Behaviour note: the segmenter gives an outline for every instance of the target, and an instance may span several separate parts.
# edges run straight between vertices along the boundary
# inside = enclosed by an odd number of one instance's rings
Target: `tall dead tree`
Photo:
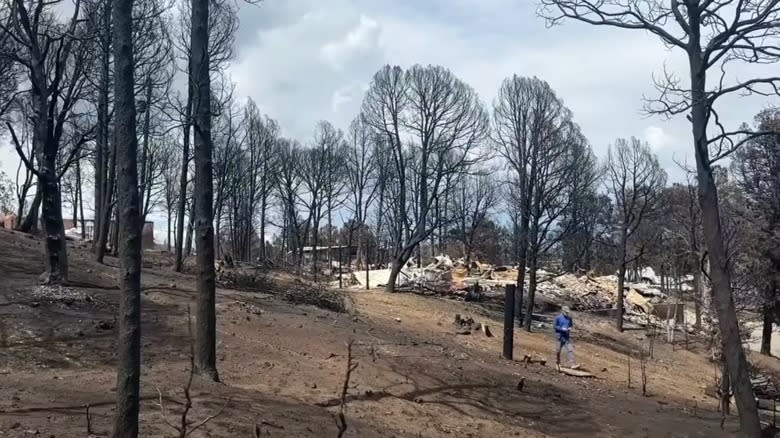
[[[116,0],[113,6],[114,73],[115,115],[115,138],[119,173],[118,188],[120,281],[119,335],[118,340],[117,403],[112,438],[134,438],[138,436],[138,422],[140,398],[141,309],[140,285],[141,277],[141,216],[138,186],[136,120],[134,84],[134,56],[132,32],[133,26],[133,0]]]
[[[356,245],[358,258],[357,263],[360,267],[365,257],[363,241],[366,233],[365,228],[370,210],[378,196],[379,156],[376,149],[375,141],[377,137],[361,114],[352,121],[349,127],[346,158],[347,164],[347,190],[350,195],[346,205],[352,215],[352,219],[349,223],[347,242],[350,247],[353,243],[354,232],[358,232]]]
[[[190,181],[189,166],[193,158],[191,149],[194,112],[192,91],[196,86],[189,82],[195,76],[191,70],[194,51],[192,43],[194,4],[186,0],[180,3],[180,33],[174,41],[184,65],[182,69],[188,76],[188,90],[185,99],[177,99],[172,106],[176,107],[183,132],[183,143],[179,193],[181,194],[177,208],[176,240],[174,270],[181,272],[183,264],[185,241],[189,244],[192,239],[185,239],[185,218],[187,214],[188,197]],[[207,40],[207,71],[219,75],[233,55],[233,46],[238,25],[237,11],[233,2],[211,2],[206,24]]]
[[[307,237],[311,233],[312,255],[313,259],[312,272],[316,279],[318,272],[318,261],[317,248],[320,242],[320,224],[329,212],[329,202],[333,202],[333,196],[340,181],[334,169],[338,164],[337,158],[341,155],[343,141],[343,132],[334,128],[328,121],[321,121],[317,126],[312,147],[304,150],[299,168],[300,178],[303,183],[303,192],[299,194],[299,201],[307,210],[304,233]]]
[[[498,188],[489,169],[475,170],[473,174],[463,175],[456,183],[456,187],[451,198],[451,209],[454,213],[454,220],[453,229],[455,237],[462,247],[462,254],[466,261],[468,270],[470,271],[472,258],[480,232],[489,220],[492,212],[498,202]]]
[[[609,150],[605,170],[607,188],[615,203],[616,229],[616,242],[618,249],[618,281],[616,327],[618,331],[623,331],[624,297],[624,288],[627,266],[642,255],[640,250],[635,254],[628,254],[629,242],[643,223],[657,208],[661,192],[666,182],[666,174],[660,166],[656,157],[650,150],[648,145],[635,138],[629,140],[618,139]]]
[[[569,147],[564,132],[574,128],[571,113],[546,82],[537,78],[528,78],[515,75],[503,81],[496,100],[493,105],[493,146],[498,154],[504,158],[510,174],[509,180],[515,184],[511,189],[511,199],[519,203],[515,207],[519,215],[517,230],[518,272],[514,316],[520,318],[528,263],[536,258],[532,253],[529,257],[529,249],[538,250],[539,225],[548,209],[543,207],[557,203],[555,196],[564,194],[563,186],[559,192],[551,191],[552,187],[560,186],[569,173],[565,158]],[[530,312],[526,312],[526,319],[530,328]],[[561,213],[562,209],[556,209],[555,217]],[[533,305],[530,299],[528,305]]]
[[[247,104],[246,109],[245,122],[247,131],[245,136],[248,159],[250,188],[250,199],[251,203],[250,214],[253,219],[259,213],[259,221],[258,228],[261,247],[259,257],[263,260],[267,259],[266,246],[266,228],[268,224],[269,202],[273,187],[271,172],[275,157],[273,155],[280,128],[277,122],[267,116],[261,116],[254,101],[250,99]]]
[[[189,82],[192,105],[194,140],[195,178],[194,192],[195,206],[194,210],[198,274],[196,285],[197,292],[195,365],[198,374],[215,381],[219,380],[216,365],[216,326],[213,209],[213,164],[211,132],[211,98],[209,50],[209,0],[192,0]]]
[[[299,203],[303,184],[299,170],[302,158],[301,146],[297,142],[283,138],[277,141],[274,155],[276,159],[273,167],[274,183],[277,197],[281,205],[283,221],[282,230],[284,246],[289,253],[294,255],[299,269],[301,268],[300,250],[304,244],[304,221],[300,216],[301,207]]]
[[[443,67],[415,65],[405,72],[400,67],[387,65],[375,74],[363,103],[363,112],[366,122],[383,136],[390,150],[393,177],[389,185],[392,223],[390,224],[393,246],[391,273],[385,290],[394,291],[399,272],[425,239],[440,226],[437,220],[430,220],[436,203],[452,190],[451,176],[465,172],[478,159],[477,148],[486,136],[489,125],[487,113],[474,90]]]
[[[780,33],[780,1],[774,0],[760,2],[736,0],[705,1],[701,0],[645,1],[602,0],[597,2],[586,0],[542,0],[542,14],[553,24],[567,17],[590,24],[645,31],[653,34],[669,47],[683,52],[687,56],[690,82],[681,82],[667,74],[658,83],[661,95],[647,106],[651,113],[671,116],[686,113],[691,123],[703,227],[710,265],[714,304],[717,311],[724,355],[727,361],[739,413],[742,433],[748,436],[757,436],[761,431],[745,356],[740,339],[738,323],[731,287],[729,263],[722,233],[717,188],[713,174],[713,163],[734,151],[750,137],[737,139],[738,135],[745,134],[744,129],[728,130],[719,120],[716,104],[721,98],[738,94],[776,94],[780,77],[755,77],[736,79],[729,68],[735,64],[776,62],[780,56],[778,37]],[[714,72],[716,79],[708,82],[709,72]]]
[[[110,71],[112,39],[112,2],[107,0],[101,0],[89,5],[91,10],[89,15],[92,27],[96,29],[97,61],[98,78],[96,82],[97,94],[97,119],[94,169],[95,167],[95,226],[93,244],[96,261],[103,264],[108,239],[113,195],[115,184],[116,161],[113,147],[115,143],[110,140],[110,125],[111,121],[110,104],[110,98],[111,76]]]
[[[743,207],[746,211],[741,215],[744,221],[740,228],[743,233],[750,231],[753,238],[752,252],[756,252],[755,257],[763,261],[765,274],[759,276],[761,280],[754,283],[755,287],[761,289],[763,293],[759,304],[763,322],[761,354],[771,355],[771,342],[773,325],[778,318],[778,287],[780,280],[780,110],[771,109],[763,111],[756,116],[756,131],[771,133],[754,139],[735,152],[731,167],[738,186],[744,194],[744,201]]]
[[[71,17],[68,22],[60,22],[51,12],[61,1],[36,1],[31,3],[18,0],[6,0],[3,5],[9,12],[6,22],[0,24],[0,38],[10,38],[14,44],[5,46],[6,50],[0,54],[0,58],[11,60],[24,70],[25,79],[30,85],[29,93],[32,110],[34,163],[26,156],[11,125],[7,124],[17,152],[25,164],[37,176],[41,199],[43,223],[46,236],[46,270],[42,279],[49,284],[67,281],[68,268],[59,181],[61,177],[58,160],[67,123],[71,120],[73,107],[81,100],[91,55],[88,43],[88,29],[83,23],[80,1],[76,1]],[[80,151],[74,147],[71,153],[76,154]],[[73,162],[70,157],[61,162]]]

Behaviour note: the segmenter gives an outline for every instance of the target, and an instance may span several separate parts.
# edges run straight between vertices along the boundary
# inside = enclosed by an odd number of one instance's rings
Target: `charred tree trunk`
[[[141,228],[137,166],[137,147],[134,99],[132,25],[132,12],[133,0],[115,0],[113,13],[114,19],[115,97],[116,107],[115,120],[115,136],[117,160],[120,164],[117,209],[119,214],[117,225],[120,237],[119,261],[121,270],[120,285],[119,333],[117,347],[118,357],[116,414],[114,419],[113,438],[137,438],[138,432],[141,338],[141,310],[140,291],[141,269]]]
[[[523,311],[522,307],[525,281],[528,250],[529,242],[528,243],[530,217],[528,213],[521,213],[522,216],[519,230],[518,271],[515,304],[515,316],[519,323],[523,323]],[[527,208],[524,205],[523,209],[527,212]],[[526,318],[530,318],[530,315],[526,315]]]
[[[101,214],[102,212],[101,221],[100,234],[96,249],[96,258],[97,262],[102,264],[105,254],[109,235],[109,231],[112,227],[111,222],[113,199],[116,176],[116,142],[111,140],[111,148],[109,161],[108,178],[105,189],[103,193],[104,197],[102,201]]]
[[[758,413],[746,358],[740,336],[736,310],[732,293],[728,254],[723,239],[717,189],[711,166],[707,133],[707,123],[709,116],[708,101],[706,89],[706,67],[702,58],[699,35],[694,32],[691,36],[691,47],[689,59],[691,75],[692,104],[691,119],[697,169],[698,192],[702,215],[704,238],[708,251],[714,303],[717,312],[722,344],[722,350],[726,360],[730,382],[734,390],[735,401],[739,411],[741,433],[750,436],[758,436],[761,431]]]
[[[391,266],[391,271],[389,277],[388,282],[385,286],[385,292],[395,292],[395,287],[399,273],[405,263],[400,256],[392,259]],[[368,278],[368,267],[366,274]]]
[[[213,164],[211,136],[211,100],[208,45],[209,27],[209,0],[192,0],[191,51],[190,69],[191,79],[192,110],[194,117],[195,196],[194,207],[195,227],[197,231],[196,241],[198,274],[197,285],[196,341],[195,368],[199,374],[214,381],[219,381],[216,364],[216,326],[213,209]]]
[[[771,342],[774,318],[774,313],[777,285],[775,281],[771,281],[766,293],[765,300],[763,307],[763,317],[762,338],[760,352],[763,355],[771,356]]]
[[[624,289],[627,267],[626,259],[627,235],[627,231],[624,223],[621,227],[618,260],[619,264],[618,271],[617,300],[616,298],[616,328],[619,332],[623,332],[624,306]]]
[[[79,214],[81,221],[81,237],[83,241],[87,238],[86,231],[86,221],[84,215],[83,192],[82,186],[82,182],[81,161],[77,160],[75,164],[76,166],[75,168],[77,181],[76,182],[77,188],[76,186],[78,201]]]
[[[193,238],[193,234],[195,215],[195,210],[196,206],[195,203],[195,199],[193,199],[193,203],[190,210],[188,214],[189,218],[185,238],[184,256],[189,257],[192,253]]]
[[[105,201],[107,194],[107,186],[112,183],[108,179],[109,133],[109,82],[111,36],[111,1],[103,1],[103,8],[101,13],[100,58],[100,74],[98,84],[98,93],[95,168],[95,205],[93,239],[92,247],[98,262],[102,264],[106,240],[101,238],[104,234],[102,229],[108,226],[106,211],[107,206]]]
[[[183,261],[185,214],[187,202],[188,170],[190,151],[190,138],[192,111],[192,102],[193,98],[192,94],[193,84],[192,86],[191,68],[190,68],[188,81],[189,87],[185,111],[185,118],[183,130],[183,140],[182,163],[180,179],[179,197],[177,209],[176,243],[174,269],[177,272],[182,272]]]
[[[167,231],[166,248],[168,253],[172,252],[171,251],[171,245],[172,231],[171,227],[172,223],[172,214],[170,209],[167,209]]]
[[[46,150],[43,159],[39,177],[42,183],[42,215],[46,241],[45,247],[47,262],[44,283],[58,283],[67,282],[68,274],[67,252],[62,211],[62,205],[56,169],[56,163],[57,145],[48,140],[45,146]]]
[[[537,280],[538,256],[535,254],[536,250],[533,250],[530,258],[529,275],[529,280],[528,297],[526,305],[525,330],[529,332],[531,331],[533,311],[535,300],[535,293],[537,285]]]
[[[40,178],[36,185],[36,192],[27,215],[25,217],[24,221],[22,221],[17,230],[26,233],[34,233],[38,231],[39,215],[40,207],[42,199],[43,191],[41,187]]]

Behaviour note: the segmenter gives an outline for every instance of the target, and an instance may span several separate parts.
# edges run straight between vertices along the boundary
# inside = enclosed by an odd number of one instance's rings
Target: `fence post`
[[[514,319],[515,296],[516,286],[515,284],[506,284],[505,289],[504,318],[503,358],[510,360],[513,360],[513,341]]]

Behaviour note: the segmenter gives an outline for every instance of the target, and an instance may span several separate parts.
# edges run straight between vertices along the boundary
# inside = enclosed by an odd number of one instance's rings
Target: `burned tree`
[[[642,254],[641,249],[635,254],[628,254],[629,242],[641,226],[656,209],[661,192],[666,182],[666,174],[660,166],[656,157],[650,150],[648,145],[635,138],[629,140],[618,139],[609,150],[605,170],[607,187],[615,205],[616,226],[615,237],[618,253],[618,282],[616,326],[618,331],[623,331],[624,297],[624,285],[627,266]]]
[[[763,291],[760,303],[763,323],[761,353],[767,355],[771,355],[771,337],[773,325],[778,318],[778,289],[780,274],[780,209],[780,111],[773,109],[764,111],[757,115],[757,132],[766,132],[770,134],[755,138],[748,142],[739,150],[735,152],[732,167],[738,186],[744,195],[744,212],[741,216],[744,222],[740,228],[742,232],[751,234],[753,238],[750,252],[754,253],[756,259],[762,260],[764,275],[755,275],[753,279],[754,286]]]
[[[366,232],[365,228],[367,224],[369,212],[378,196],[379,188],[379,155],[377,151],[378,136],[374,133],[361,114],[351,122],[348,137],[346,157],[347,165],[347,190],[350,195],[346,205],[352,215],[352,219],[348,225],[348,245],[352,246],[354,233],[358,232],[356,245],[358,249],[357,265],[360,266],[368,256],[365,252],[363,242]]]
[[[334,199],[343,186],[344,152],[344,141],[342,131],[335,129],[328,121],[323,121],[317,124],[312,147],[302,151],[301,160],[299,168],[303,191],[298,196],[300,204],[305,207],[307,214],[305,222],[304,235],[306,240],[311,237],[313,263],[312,268],[313,275],[317,278],[317,248],[320,242],[320,224],[323,219],[330,216]]]
[[[249,167],[249,214],[251,219],[250,223],[254,231],[254,218],[259,215],[259,222],[258,226],[260,246],[260,259],[265,260],[267,256],[265,243],[266,239],[266,229],[268,222],[270,202],[273,186],[271,173],[275,158],[274,154],[276,142],[279,136],[279,126],[277,122],[267,116],[261,116],[254,101],[250,99],[247,104],[245,117],[246,131],[245,139],[248,158],[246,163]]]
[[[134,438],[138,436],[138,421],[140,397],[141,311],[140,283],[141,279],[141,214],[138,188],[136,121],[134,90],[134,64],[132,31],[133,25],[132,12],[133,0],[116,0],[113,7],[114,70],[115,109],[115,134],[117,161],[119,172],[118,188],[119,234],[119,257],[121,270],[120,283],[119,335],[118,344],[117,401],[112,438]]]
[[[363,112],[366,122],[383,136],[391,152],[392,178],[388,187],[391,215],[395,223],[390,224],[393,246],[391,273],[385,290],[393,292],[399,272],[418,247],[440,224],[438,218],[430,219],[436,203],[452,190],[452,176],[465,172],[477,158],[476,149],[486,136],[488,128],[488,115],[473,89],[442,67],[415,65],[405,72],[399,67],[386,66],[376,73],[363,103]]]
[[[26,166],[36,175],[40,192],[44,230],[46,234],[46,271],[43,277],[44,282],[56,283],[67,281],[68,269],[59,181],[58,157],[61,152],[63,135],[67,123],[72,120],[74,107],[82,97],[91,54],[87,28],[82,19],[81,2],[77,1],[68,22],[60,22],[50,11],[58,5],[59,1],[29,3],[17,0],[7,0],[4,4],[9,12],[5,22],[0,24],[0,39],[10,39],[13,43],[5,46],[0,58],[12,61],[24,71],[25,80],[29,83],[29,101],[33,109],[32,113],[34,162],[26,156],[11,125],[7,123],[15,147]],[[78,149],[73,147],[72,154],[79,153]],[[71,162],[70,157],[63,162]]]
[[[713,300],[717,311],[723,349],[735,394],[743,434],[756,437],[760,432],[760,425],[751,387],[745,355],[740,340],[737,317],[732,294],[729,265],[722,234],[717,188],[713,174],[713,163],[732,153],[753,135],[737,140],[743,129],[729,130],[719,120],[716,104],[721,98],[741,94],[776,94],[779,77],[755,77],[739,80],[728,74],[734,63],[775,63],[780,57],[778,38],[780,26],[780,3],[774,0],[765,2],[722,0],[716,1],[675,0],[670,2],[654,1],[641,2],[616,0],[589,1],[585,0],[542,0],[542,13],[552,24],[568,18],[591,24],[646,31],[656,36],[667,46],[681,51],[687,56],[690,81],[686,86],[668,73],[658,83],[660,96],[648,104],[650,113],[671,116],[686,113],[692,125],[692,136],[705,241],[707,247],[713,291]],[[709,72],[714,72],[716,80],[707,82]]]
[[[181,273],[185,251],[185,219],[187,215],[188,196],[190,183],[189,169],[193,156],[190,145],[193,141],[193,121],[196,116],[193,109],[194,91],[198,87],[190,82],[196,73],[192,71],[193,56],[196,55],[193,45],[192,35],[195,31],[195,4],[189,1],[182,1],[180,13],[180,32],[174,42],[185,67],[181,68],[188,76],[188,90],[184,99],[177,97],[172,104],[176,109],[183,133],[182,156],[179,190],[180,195],[177,207],[176,240],[174,269]],[[233,55],[233,45],[238,25],[237,11],[235,5],[230,2],[212,2],[204,6],[210,7],[206,18],[205,29],[207,41],[203,42],[207,63],[205,74],[220,74]],[[196,201],[193,207],[197,207]]]
[[[598,188],[602,175],[595,155],[589,150],[584,150],[582,155],[577,162],[577,168],[573,174],[566,192],[568,198],[557,230],[560,236],[560,247],[563,271],[584,273],[592,269],[596,258],[596,247],[607,233],[611,218],[611,211],[612,203],[608,196],[598,192]]]
[[[198,269],[197,287],[195,367],[198,373],[203,376],[215,381],[219,380],[216,365],[216,313],[213,212],[213,152],[211,134],[211,86],[209,54],[209,0],[192,0],[189,76],[189,93],[192,98],[192,124],[194,135],[195,182],[194,187],[194,228],[196,232],[197,263]]]
[[[571,113],[546,82],[537,78],[526,78],[515,75],[504,80],[494,103],[493,126],[493,146],[498,154],[506,159],[510,182],[514,184],[509,199],[518,203],[514,207],[518,213],[517,236],[518,273],[515,304],[515,316],[520,318],[526,271],[530,266],[529,287],[529,297],[525,321],[526,326],[530,331],[531,313],[534,305],[531,292],[536,284],[535,274],[539,255],[551,247],[560,235],[551,233],[551,228],[565,210],[567,200],[566,191],[575,175],[576,163],[580,158],[577,149],[587,150],[586,142],[573,121]]]
[[[472,257],[480,234],[489,221],[491,213],[498,203],[498,189],[489,170],[483,170],[467,175],[463,175],[457,182],[452,198],[451,208],[455,215],[453,233],[455,238],[462,245],[462,252],[467,264],[467,268],[470,273]]]

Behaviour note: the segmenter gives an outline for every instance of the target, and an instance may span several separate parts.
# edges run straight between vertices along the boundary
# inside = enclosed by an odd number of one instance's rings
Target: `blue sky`
[[[387,63],[408,67],[414,63],[441,64],[474,87],[489,108],[503,78],[513,75],[536,76],[548,81],[571,110],[600,159],[606,155],[607,146],[617,138],[634,136],[649,142],[674,182],[685,179],[674,161],[693,161],[689,123],[682,117],[669,120],[641,115],[642,96],[653,96],[652,75],[661,73],[663,67],[684,77],[687,63],[679,51],[668,51],[656,38],[642,32],[595,27],[570,21],[550,29],[536,13],[537,3],[532,0],[397,0],[393,1],[357,0],[265,0],[258,6],[241,5],[241,25],[237,41],[236,58],[228,70],[239,98],[252,97],[264,112],[279,121],[284,133],[307,143],[318,120],[325,119],[344,129],[359,110],[363,94],[374,72]],[[772,102],[763,97],[726,101],[720,112],[727,125],[736,128],[741,122],[750,122],[755,113]],[[1,167],[11,175],[18,160],[8,145],[0,147]],[[741,67],[733,72],[743,78],[751,72]]]

